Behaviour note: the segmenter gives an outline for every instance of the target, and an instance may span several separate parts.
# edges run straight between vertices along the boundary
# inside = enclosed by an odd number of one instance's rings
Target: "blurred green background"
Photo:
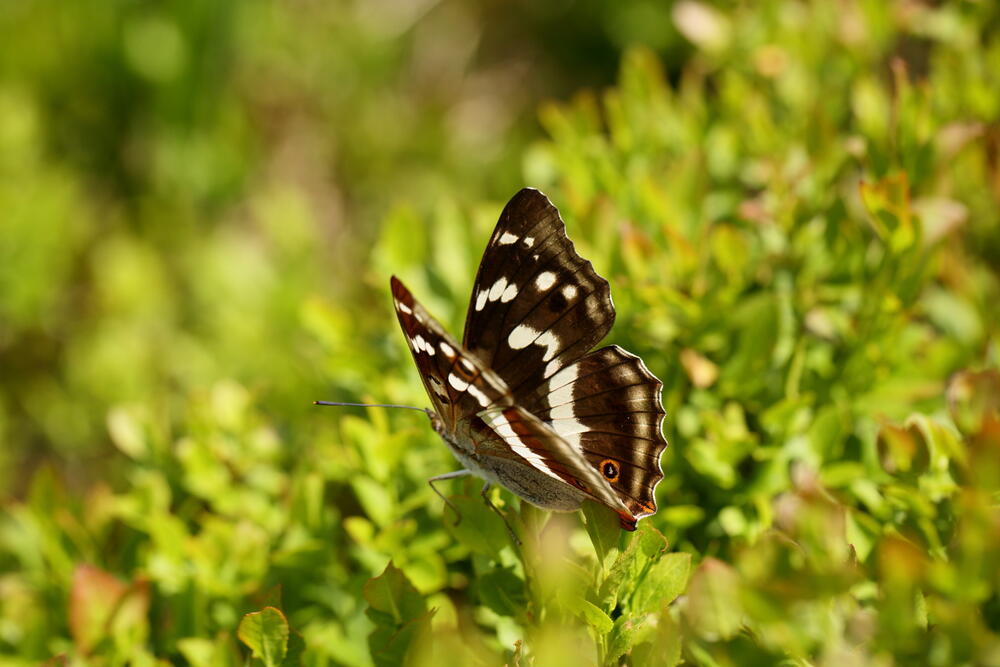
[[[412,664],[1000,664],[1000,7],[989,1],[765,0],[761,2],[398,2],[72,2],[13,0],[0,10],[0,664],[244,664],[375,665]],[[424,480],[457,466],[423,418],[410,412],[316,410],[313,399],[427,403],[389,305],[388,277],[395,272],[457,334],[479,257],[504,201],[525,184],[541,188],[560,208],[576,246],[611,282],[619,318],[610,340],[642,356],[665,385],[667,451],[657,513],[623,536],[597,512],[550,518],[501,491],[494,497],[527,538],[517,549],[479,499],[477,484],[450,483],[466,519],[456,528]]]

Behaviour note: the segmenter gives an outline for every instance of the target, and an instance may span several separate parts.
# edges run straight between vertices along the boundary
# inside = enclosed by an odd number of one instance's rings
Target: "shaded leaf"
[[[666,540],[650,522],[645,521],[638,523],[638,528],[632,535],[628,546],[615,560],[601,588],[601,600],[613,607],[619,599],[627,597],[638,587],[642,585],[642,578],[647,568],[664,553],[668,546]]]
[[[480,600],[497,614],[517,618],[524,613],[528,600],[524,581],[513,573],[508,567],[490,571],[478,577],[476,581],[476,587]]]
[[[445,519],[448,529],[456,539],[472,551],[482,555],[493,556],[512,542],[501,518],[487,506],[481,497],[453,496],[450,499],[461,515],[461,520],[455,526],[449,509]]]
[[[406,663],[406,658],[411,645],[419,637],[429,631],[431,619],[435,612],[431,610],[398,626],[378,625],[369,637],[369,648],[372,659],[377,667],[397,667]]]
[[[583,503],[582,510],[585,521],[585,526],[598,558],[598,562],[603,568],[611,551],[616,549],[622,532],[618,516],[613,510],[595,502],[588,501]]]
[[[607,658],[608,663],[614,662],[631,650],[632,647],[648,639],[655,630],[655,621],[649,616],[622,616],[615,620],[608,645]]]
[[[369,609],[383,614],[389,618],[392,623],[399,625],[407,622],[423,614],[426,610],[426,606],[423,596],[415,589],[402,572],[390,562],[379,576],[369,579],[364,586],[363,593],[369,605]]]

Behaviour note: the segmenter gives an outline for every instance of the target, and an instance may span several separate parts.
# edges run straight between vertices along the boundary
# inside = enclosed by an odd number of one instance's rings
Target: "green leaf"
[[[703,637],[710,639],[720,638],[727,639],[735,635],[741,626],[743,613],[740,597],[740,579],[738,573],[730,566],[715,558],[706,558],[695,572],[687,589],[687,604],[685,608],[685,614],[696,632]]]
[[[149,456],[151,448],[142,424],[136,414],[139,410],[118,406],[109,411],[107,418],[107,427],[113,443],[125,454],[135,460],[143,460]]]
[[[614,623],[610,617],[602,610],[582,597],[577,595],[571,595],[566,601],[567,607],[577,616],[586,622],[589,627],[593,629],[598,636],[602,636],[608,633],[613,629]]]
[[[237,632],[238,638],[252,650],[254,657],[258,658],[268,667],[275,667],[282,664],[287,654],[290,629],[286,619],[280,610],[273,607],[266,607],[260,611],[245,614],[238,627]]]
[[[479,576],[476,580],[476,590],[481,601],[488,607],[498,614],[514,618],[519,618],[524,614],[528,601],[527,593],[524,581],[516,575],[508,567],[491,571]]]
[[[585,501],[582,506],[586,529],[597,555],[599,564],[603,568],[609,554],[618,548],[619,541],[622,531],[617,513],[605,506],[592,501]]]
[[[636,645],[648,639],[655,629],[655,625],[651,620],[651,616],[638,616],[629,615],[619,617],[615,622],[610,638],[606,659],[606,663],[617,663],[618,659]]]
[[[475,553],[493,557],[502,549],[512,543],[503,521],[495,512],[488,507],[481,497],[453,496],[449,499],[462,515],[460,520],[456,526],[449,510],[445,518],[448,529],[458,541]],[[511,513],[507,513],[510,521]]]
[[[652,613],[659,610],[668,605],[682,593],[687,583],[690,569],[691,557],[690,553],[672,553],[666,555],[650,567],[643,580],[641,586],[637,587],[632,597],[630,608],[634,614]]]
[[[642,554],[651,559],[657,558],[667,551],[669,546],[667,540],[661,532],[648,520],[639,523],[636,531],[632,535],[630,545],[634,542]]]
[[[376,626],[368,638],[369,650],[377,667],[402,664],[408,649],[415,637],[427,629],[434,611],[427,612],[425,600],[401,571],[390,562],[379,576],[368,580],[362,592],[369,605],[366,613]]]
[[[658,615],[655,631],[651,633],[648,642],[637,642],[631,653],[632,664],[639,665],[655,665],[665,667],[673,667],[681,662],[682,646],[685,638],[681,628],[669,612]]]
[[[351,480],[351,485],[367,516],[376,524],[380,526],[385,526],[391,521],[394,504],[391,499],[391,495],[384,484],[364,475],[358,475]]]
[[[363,589],[363,594],[369,605],[369,611],[373,610],[385,615],[396,625],[401,625],[423,614],[426,610],[426,604],[424,598],[412,585],[402,572],[390,562],[379,576],[368,580]]]
[[[431,620],[435,612],[431,610],[397,627],[393,627],[381,625],[376,627],[369,637],[369,648],[373,662],[378,667],[397,667],[406,663],[406,659],[410,648],[414,641],[429,630]]]
[[[649,521],[639,522],[637,531],[633,533],[627,548],[616,558],[601,588],[601,600],[610,608],[617,604],[618,600],[629,596],[641,584],[645,569],[667,549],[667,541]]]

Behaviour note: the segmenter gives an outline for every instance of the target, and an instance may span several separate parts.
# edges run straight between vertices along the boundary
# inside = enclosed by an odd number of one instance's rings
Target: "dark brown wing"
[[[662,434],[662,424],[665,414],[661,400],[662,383],[648,370],[642,360],[617,346],[610,346],[591,352],[575,363],[562,369],[523,400],[521,404],[583,454],[593,468],[601,474],[636,519],[656,513],[655,486],[664,478],[658,463],[667,443]]]
[[[541,192],[524,188],[508,202],[489,241],[475,283],[465,329],[464,344],[493,369],[510,387],[514,401],[550,426],[595,468],[637,519],[656,512],[654,489],[663,476],[658,461],[667,444],[661,430],[664,413],[661,402],[661,383],[638,358],[615,346],[589,352],[610,331],[615,315],[608,282],[577,254],[557,210]]]
[[[477,437],[481,453],[489,456],[526,462],[539,471],[578,489],[591,498],[618,512],[624,526],[634,530],[636,520],[632,512],[575,446],[521,406],[512,405],[506,407],[498,406],[481,411],[478,416],[482,421]]]
[[[391,279],[391,288],[398,320],[434,410],[444,423],[449,432],[454,432],[457,422],[465,416],[474,414],[507,396],[506,388],[482,378],[483,370],[481,364],[464,352],[462,347],[423,307],[394,275]]]
[[[500,458],[531,468],[574,487],[622,515],[623,524],[634,523],[628,508],[578,449],[528,411],[513,404],[510,393],[504,382],[453,339],[421,305],[398,279],[392,277],[391,287],[398,318],[429,397],[449,433],[454,434],[462,426],[475,424],[475,449],[468,452],[488,468],[490,458]],[[524,496],[531,501],[530,489]]]
[[[591,264],[577,254],[557,210],[540,191],[526,188],[517,193],[505,207],[485,251],[474,285],[463,338],[464,345],[503,379],[510,388],[515,400],[539,386],[544,379],[583,355],[607,335],[615,318],[608,282],[595,272]]]

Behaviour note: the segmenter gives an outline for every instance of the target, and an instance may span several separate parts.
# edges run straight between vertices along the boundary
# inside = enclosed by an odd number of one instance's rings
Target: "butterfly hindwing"
[[[528,464],[552,478],[576,488],[584,494],[606,505],[623,515],[631,515],[628,508],[577,448],[532,414],[520,406],[512,405],[505,407],[498,406],[484,410],[477,415],[482,421],[475,438],[480,449],[489,456],[506,459],[515,458]]]
[[[589,353],[573,364],[563,368],[523,401],[524,406],[583,454],[593,468],[599,472],[634,516],[638,518],[655,513],[655,487],[663,477],[658,461],[667,444],[662,435],[662,424],[665,414],[661,400],[662,383],[650,373],[641,359],[617,346],[609,346]]]

